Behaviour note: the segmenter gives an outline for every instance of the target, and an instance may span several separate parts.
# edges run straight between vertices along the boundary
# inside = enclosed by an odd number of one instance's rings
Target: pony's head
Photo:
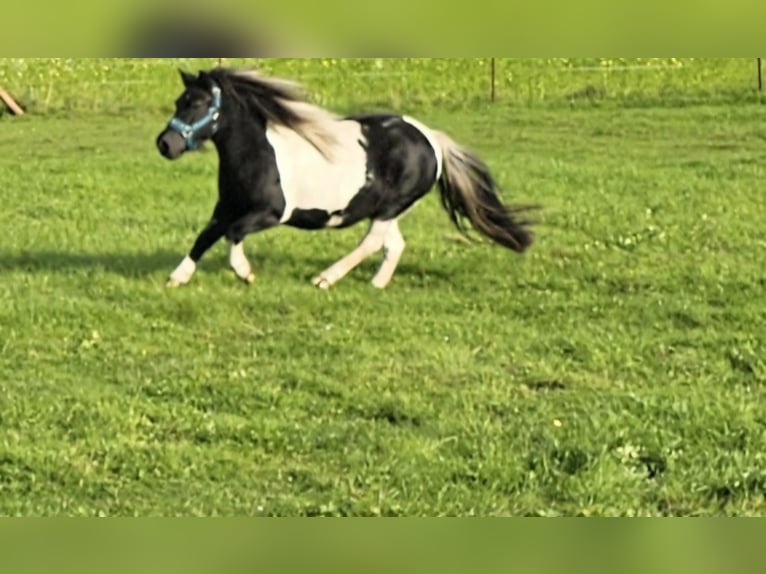
[[[185,89],[177,99],[175,103],[175,113],[166,127],[159,135],[156,142],[158,149],[163,156],[169,159],[175,159],[182,155],[185,151],[197,149],[200,143],[214,136],[218,128],[221,109],[221,89],[207,72],[201,71],[198,76],[179,70]]]

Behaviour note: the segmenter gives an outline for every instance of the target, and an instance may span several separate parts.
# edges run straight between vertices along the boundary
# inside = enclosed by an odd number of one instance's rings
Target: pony
[[[363,220],[370,222],[368,232],[352,251],[316,275],[311,282],[322,290],[331,287],[367,258],[382,249],[384,257],[371,283],[381,289],[389,284],[406,245],[399,228],[399,218],[437,184],[443,206],[456,229],[466,234],[470,227],[500,245],[521,254],[533,243],[532,222],[520,218],[521,213],[538,206],[507,207],[500,199],[498,186],[484,160],[440,131],[432,129],[412,117],[387,113],[367,113],[342,117],[309,102],[300,83],[264,76],[257,72],[217,67],[194,75],[179,69],[184,89],[175,102],[175,114],[155,141],[159,153],[171,161],[209,141],[215,146],[219,158],[218,199],[209,220],[180,264],[170,274],[167,285],[174,287],[189,283],[203,254],[224,236],[229,244],[229,263],[238,278],[251,284],[255,277],[242,245],[247,235],[282,225],[308,230],[347,228]]]

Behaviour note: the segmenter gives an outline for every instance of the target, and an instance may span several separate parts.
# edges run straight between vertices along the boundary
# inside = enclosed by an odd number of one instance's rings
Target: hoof
[[[328,290],[331,286],[331,283],[327,279],[320,275],[321,276],[315,277],[312,281],[313,285],[320,289]]]
[[[390,280],[384,280],[386,281],[374,279],[371,282],[372,286],[377,289],[383,289],[388,285]]]
[[[182,285],[178,280],[171,278],[169,278],[166,283],[166,287],[169,288],[176,288]]]
[[[256,277],[254,273],[249,268],[246,273],[242,273],[238,271],[232,266],[232,270],[237,278],[243,282],[247,284],[251,284],[255,281]]]

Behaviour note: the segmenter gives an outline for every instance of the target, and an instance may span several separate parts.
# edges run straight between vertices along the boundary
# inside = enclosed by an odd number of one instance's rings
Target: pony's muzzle
[[[168,159],[176,159],[186,150],[186,143],[183,137],[175,131],[171,130],[165,130],[157,138],[156,144],[160,154]]]

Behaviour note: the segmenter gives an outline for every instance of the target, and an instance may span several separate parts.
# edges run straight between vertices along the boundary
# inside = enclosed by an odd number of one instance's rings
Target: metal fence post
[[[495,57],[490,58],[491,82],[491,101],[494,102],[496,95],[496,70]]]

